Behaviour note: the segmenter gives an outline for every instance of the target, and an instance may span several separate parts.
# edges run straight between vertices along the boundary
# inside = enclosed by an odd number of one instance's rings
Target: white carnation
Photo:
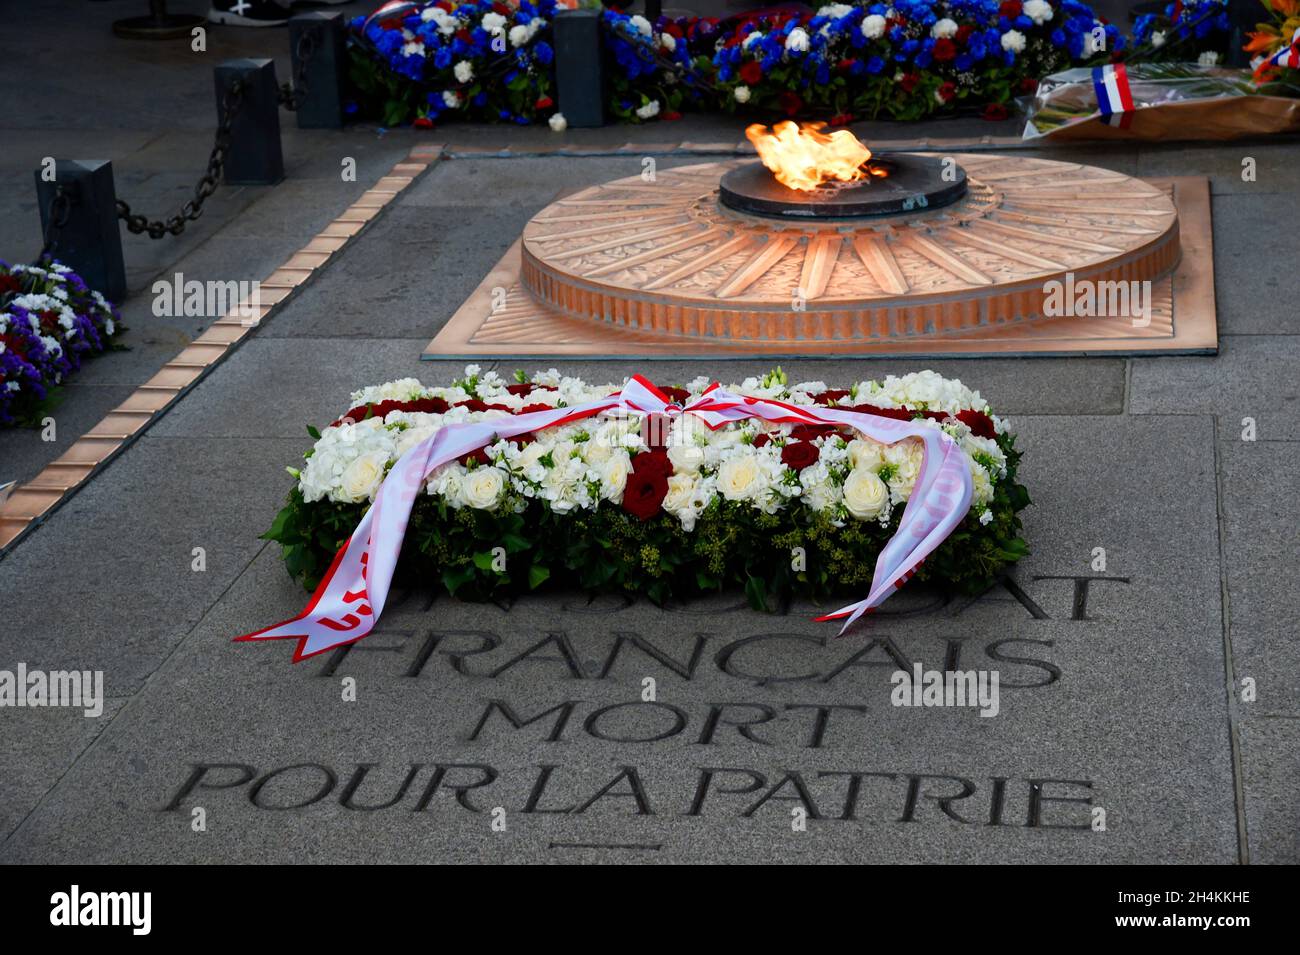
[[[1023,14],[1031,19],[1036,25],[1040,25],[1053,19],[1054,13],[1052,5],[1044,0],[1025,0],[1022,9]]]
[[[474,73],[473,64],[467,60],[461,60],[456,63],[453,71],[457,82],[464,84],[470,83],[474,77]]]
[[[785,45],[785,49],[790,52],[798,53],[807,52],[810,46],[810,38],[806,31],[800,27],[795,27],[786,38]]]
[[[955,21],[949,18],[943,18],[936,21],[931,30],[931,36],[935,38],[950,38],[956,35],[958,27]]]
[[[1010,30],[1001,35],[1000,42],[1001,46],[1004,50],[1016,53],[1020,53],[1024,50],[1026,41],[1024,34],[1015,30]]]
[[[562,113],[557,112],[548,119],[548,124],[553,132],[563,132],[567,127],[567,121]]]
[[[749,87],[745,85],[740,85],[735,88],[733,92],[734,99],[739,103],[747,103],[751,97],[751,91]]]
[[[861,32],[867,39],[876,39],[884,35],[886,27],[886,20],[884,16],[872,14],[864,18],[860,27]]]

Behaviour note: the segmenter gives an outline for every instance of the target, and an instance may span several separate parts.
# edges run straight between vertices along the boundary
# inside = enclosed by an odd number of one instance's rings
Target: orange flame
[[[884,175],[884,171],[865,168],[872,155],[871,151],[846,128],[829,134],[823,133],[824,123],[797,124],[791,121],[776,123],[771,133],[763,124],[750,125],[746,130],[746,136],[755,147],[762,162],[783,185],[796,190],[811,191],[820,184],[834,180],[849,182],[865,179],[872,175]]]

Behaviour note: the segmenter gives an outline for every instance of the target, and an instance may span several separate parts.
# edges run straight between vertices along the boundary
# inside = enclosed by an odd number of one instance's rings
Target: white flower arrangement
[[[453,508],[524,510],[530,501],[542,501],[554,513],[594,509],[604,501],[618,506],[641,455],[659,452],[667,486],[660,506],[688,531],[716,498],[741,503],[770,515],[800,503],[828,516],[836,527],[855,520],[887,523],[909,499],[923,464],[923,443],[915,438],[884,446],[846,427],[792,425],[745,419],[713,432],[691,414],[676,415],[656,438],[638,415],[606,414],[536,431],[526,439],[499,440],[430,474],[423,489]],[[322,431],[302,470],[292,470],[304,500],[361,503],[373,500],[386,470],[405,452],[447,424],[503,419],[526,410],[571,406],[598,400],[620,389],[621,385],[592,385],[552,369],[513,383],[471,364],[462,380],[446,387],[428,387],[411,377],[361,389],[351,395],[351,412]],[[830,391],[823,381],[788,384],[782,374],[748,378],[727,390],[806,406],[821,405],[920,420],[949,434],[965,452],[974,482],[972,512],[987,522],[997,482],[1007,475],[1007,457],[996,438],[1007,431],[1007,423],[992,415],[978,392],[929,370]],[[710,382],[701,376],[672,396],[683,405],[699,397]],[[417,401],[434,410],[411,409]]]

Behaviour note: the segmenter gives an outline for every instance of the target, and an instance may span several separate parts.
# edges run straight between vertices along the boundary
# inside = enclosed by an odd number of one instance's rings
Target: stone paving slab
[[[1025,603],[1002,591],[969,606],[923,590],[908,594],[865,631],[837,640],[800,605],[777,617],[738,607],[736,595],[671,610],[561,594],[522,599],[511,610],[397,594],[379,632],[346,655],[290,666],[288,645],[231,645],[229,637],[296,612],[304,599],[267,546],[0,850],[3,861],[433,860],[600,861],[1235,861],[1236,827],[1216,587],[1214,474],[1202,451],[1212,440],[1207,418],[1047,417],[1021,419],[1029,455],[1024,473],[1039,501],[1026,520],[1035,552],[1016,573]],[[964,668],[997,668],[1005,682],[999,716],[985,720],[969,710],[915,710],[888,706],[888,674],[904,660],[942,667],[946,657]],[[264,781],[253,794],[249,784],[180,794],[175,812],[164,812],[198,763],[244,763]],[[411,763],[424,763],[395,807],[364,812],[337,802],[359,763],[373,763],[352,802],[379,805],[396,795]],[[1164,477],[1118,507],[1108,474],[1146,470],[1161,460]],[[1112,562],[1077,614],[1074,576],[1085,576],[1093,543],[1106,545]],[[803,833],[790,828],[801,783],[815,817]],[[337,778],[329,793],[297,810],[270,809],[311,799],[329,777],[301,763],[327,767]],[[228,518],[250,542],[266,513]],[[189,811],[198,804],[208,811],[209,833],[191,833]],[[1093,804],[1107,809],[1107,832],[1087,828]],[[1079,462],[1076,449],[1104,443],[1109,455]],[[357,680],[358,703],[340,701],[343,677]],[[561,711],[515,730],[504,713],[523,721],[559,705]],[[639,701],[646,676],[656,679],[656,705]],[[552,723],[571,700],[571,715],[554,742]],[[244,773],[213,769],[205,779],[219,785]],[[493,833],[491,809],[505,809],[506,832]],[[646,803],[639,814],[629,770],[633,766]],[[420,813],[415,811],[437,770],[446,767]],[[188,625],[175,621],[169,642],[178,641]],[[257,443],[268,452],[293,442]]]
[[[1266,714],[1300,720],[1300,636],[1294,624],[1294,610],[1300,602],[1300,588],[1295,571],[1300,565],[1300,547],[1295,518],[1284,501],[1287,491],[1300,485],[1300,463],[1295,442],[1246,442],[1237,440],[1235,425],[1225,423],[1219,449],[1223,528],[1223,565],[1229,593],[1231,640],[1238,688],[1247,676],[1256,683],[1257,701],[1239,708],[1244,718],[1254,720]]]
[[[1238,440],[1245,418],[1254,418],[1259,439],[1300,441],[1300,378],[1294,372],[1300,357],[1300,338],[1292,334],[1243,336],[1221,336],[1219,356],[1214,360],[1196,357],[1172,357],[1133,363],[1130,384],[1130,411],[1135,414],[1215,414],[1225,422],[1220,437],[1224,440]]]
[[[1215,279],[1217,314],[1221,335],[1300,333],[1300,323],[1291,304],[1300,299],[1300,271],[1280,266],[1276,258],[1261,249],[1260,223],[1291,220],[1300,213],[1300,183],[1293,172],[1289,181],[1277,191],[1266,191],[1264,183],[1255,191],[1214,196],[1212,202],[1215,248]]]
[[[1254,863],[1295,865],[1300,858],[1300,832],[1294,807],[1295,781],[1300,775],[1300,718],[1252,719],[1244,724],[1242,732],[1242,760],[1245,773],[1246,810],[1251,858]]]
[[[278,440],[231,440],[205,445],[147,434],[55,513],[0,563],[0,592],[6,593],[5,638],[0,644],[0,669],[12,670],[20,660],[32,668],[102,669],[110,697],[132,694],[245,567],[262,545],[252,527],[269,525],[289,486],[282,467],[301,454],[301,442]],[[193,549],[203,547],[207,570],[195,572]]]
[[[64,400],[48,417],[54,420],[54,441],[46,441],[44,427],[15,429],[5,436],[0,474],[0,483],[10,480],[28,481],[40,472],[48,462],[66,452],[77,438],[93,427],[106,414],[125,400],[135,389],[130,385],[88,385],[80,377],[64,387]]]

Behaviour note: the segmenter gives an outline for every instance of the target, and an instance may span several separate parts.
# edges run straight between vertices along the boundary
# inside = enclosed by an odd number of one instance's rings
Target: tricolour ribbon
[[[1290,41],[1268,58],[1268,64],[1276,66],[1294,69],[1300,68],[1300,27],[1297,27]]]
[[[1101,119],[1109,125],[1127,129],[1130,125],[1132,113],[1135,109],[1125,64],[1110,64],[1092,70],[1092,79]]]
[[[268,628],[235,638],[239,641],[297,639],[294,662],[360,640],[371,632],[383,610],[412,508],[429,475],[438,468],[489,443],[607,413],[676,416],[691,413],[713,431],[735,421],[758,418],[774,423],[845,424],[885,445],[913,436],[923,439],[923,464],[896,532],[879,554],[870,591],[865,598],[816,620],[845,619],[841,634],[863,614],[877,607],[915,571],[965,517],[972,497],[972,481],[964,453],[950,436],[936,427],[832,407],[797,405],[770,399],[731,394],[715,383],[696,400],[681,408],[645,378],[636,375],[616,394],[581,405],[445,426],[407,451],[391,468],[371,505],[344,546],[338,552],[306,608],[298,616]]]

